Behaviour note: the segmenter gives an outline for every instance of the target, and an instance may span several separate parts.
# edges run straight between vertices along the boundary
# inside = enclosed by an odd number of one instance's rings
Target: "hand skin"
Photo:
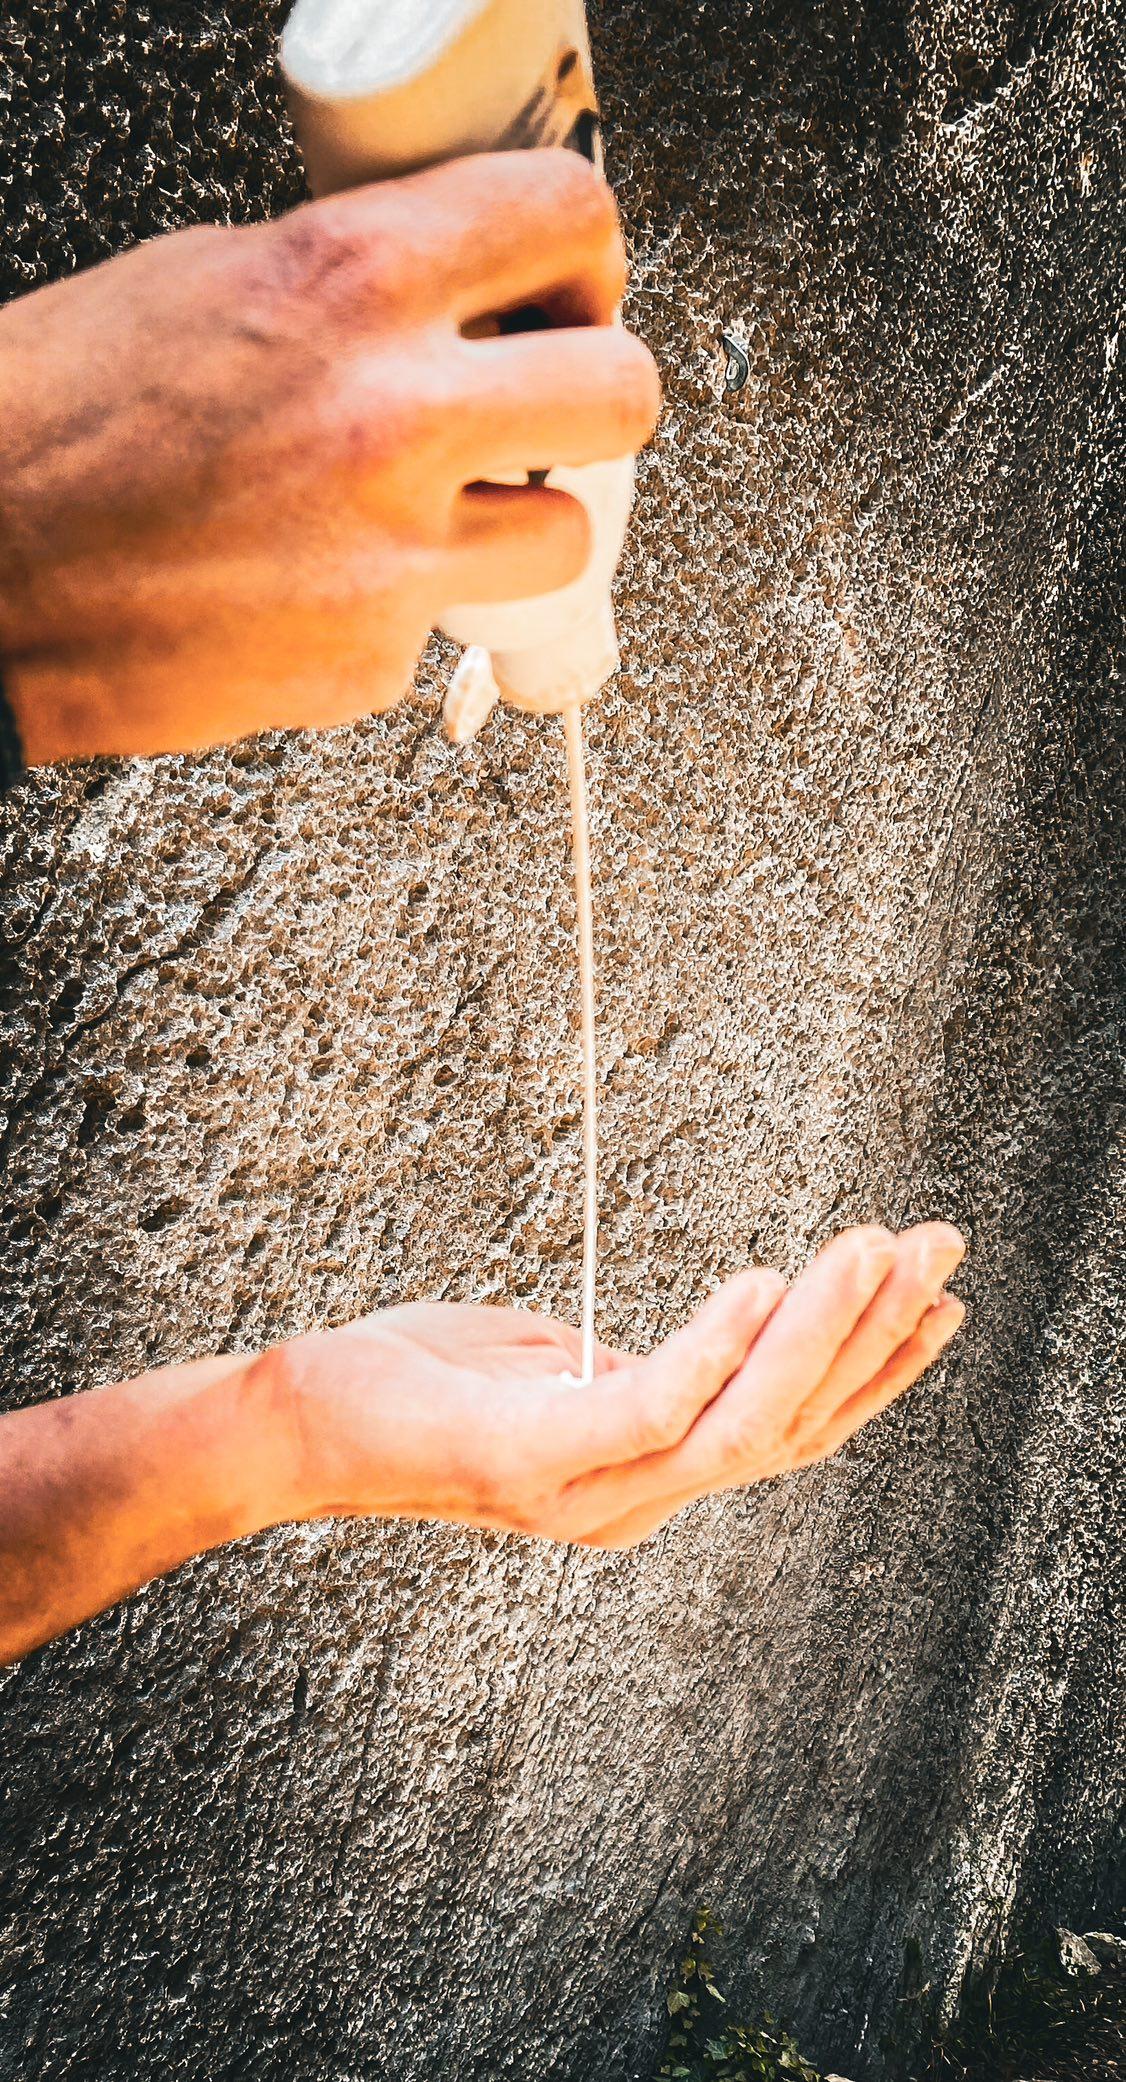
[[[304,1337],[252,1359],[204,1360],[0,1417],[0,1660],[13,1660],[199,1552],[278,1522],[346,1514],[444,1520],[608,1549],[637,1545],[693,1499],[824,1460],[919,1377],[963,1321],[962,1305],[942,1291],[965,1251],[957,1230],[936,1222],[894,1236],[876,1227],[837,1236],[789,1289],[778,1273],[751,1270],[727,1282],[684,1328],[645,1359],[601,1349],[593,1385],[564,1386],[558,1376],[579,1363],[579,1333],[545,1316],[485,1308],[417,1304],[388,1310],[346,1329]]]
[[[266,728],[333,725],[390,705],[404,692],[428,630],[449,607],[551,591],[580,574],[590,545],[584,509],[559,491],[489,480],[636,451],[656,424],[660,387],[648,350],[612,323],[626,282],[622,244],[610,191],[575,154],[488,154],[306,207],[269,226],[182,232],[9,306],[0,316],[0,659],[28,761],[192,749]],[[357,1514],[449,1520],[611,1549],[641,1542],[692,1499],[823,1459],[913,1382],[960,1325],[963,1309],[942,1290],[964,1250],[956,1231],[935,1223],[898,1237],[866,1229],[835,1239],[789,1291],[776,1273],[751,1271],[729,1282],[682,1331],[644,1360],[603,1349],[594,1385],[566,1388],[558,1376],[579,1363],[578,1333],[534,1314],[413,1305],[245,1359],[204,1360],[0,1417],[0,1659],[11,1661],[201,1551],[284,1520]],[[500,337],[492,320],[529,303],[547,313],[549,330]]]
[[[28,762],[193,749],[267,728],[333,726],[393,704],[406,690],[428,631],[449,607],[548,592],[578,577],[589,553],[589,521],[581,504],[558,490],[488,480],[624,455],[646,442],[659,414],[659,380],[649,350],[613,321],[625,288],[624,250],[614,204],[603,179],[573,152],[539,151],[478,156],[302,207],[269,225],[182,231],[15,302],[0,313],[0,663]],[[531,303],[548,315],[548,329],[497,337],[494,319]]]

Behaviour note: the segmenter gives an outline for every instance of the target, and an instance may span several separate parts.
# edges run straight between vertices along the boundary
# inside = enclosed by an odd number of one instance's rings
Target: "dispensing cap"
[[[571,625],[565,634],[523,649],[492,651],[492,667],[505,700],[530,713],[555,713],[592,698],[619,667],[620,655],[613,610],[609,600],[603,600],[591,613]]]

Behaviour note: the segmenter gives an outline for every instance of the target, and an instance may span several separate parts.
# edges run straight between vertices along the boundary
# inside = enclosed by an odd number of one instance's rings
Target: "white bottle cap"
[[[565,635],[518,650],[492,652],[493,669],[505,699],[514,705],[531,713],[554,713],[593,697],[620,666],[620,654],[612,606],[604,599],[592,613],[570,625]]]

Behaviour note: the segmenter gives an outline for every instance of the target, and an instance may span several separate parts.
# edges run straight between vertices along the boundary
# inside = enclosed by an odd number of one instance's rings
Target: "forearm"
[[[0,1661],[12,1661],[196,1554],[297,1514],[291,1430],[272,1367],[252,1359],[209,1359],[42,1404],[0,1417]]]

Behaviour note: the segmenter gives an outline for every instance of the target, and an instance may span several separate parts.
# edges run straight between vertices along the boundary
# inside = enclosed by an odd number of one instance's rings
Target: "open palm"
[[[879,1228],[856,1229],[833,1240],[791,1286],[771,1271],[751,1270],[727,1282],[683,1329],[644,1358],[599,1348],[594,1382],[576,1385],[580,1336],[571,1326],[532,1312],[442,1304],[408,1305],[291,1346],[291,1369],[319,1510],[444,1518],[603,1547],[635,1544],[700,1495],[751,1483],[824,1459],[917,1380],[962,1322],[962,1304],[943,1291],[965,1248],[957,1230],[935,1222],[893,1236]]]

